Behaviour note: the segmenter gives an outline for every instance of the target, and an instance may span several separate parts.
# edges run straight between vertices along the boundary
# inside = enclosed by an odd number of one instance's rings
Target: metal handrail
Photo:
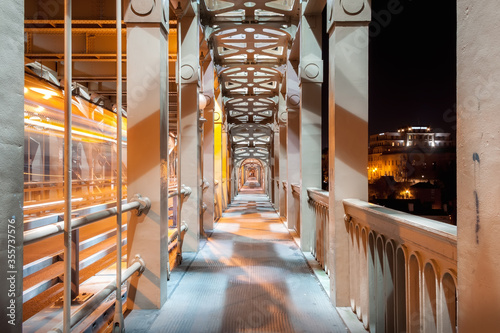
[[[182,195],[184,200],[188,198],[192,192],[191,188],[186,186],[182,185],[183,187],[181,191],[181,197]],[[178,196],[178,190],[170,192],[169,191],[168,198],[172,198]]]
[[[32,230],[41,227],[57,223],[63,220],[63,214],[52,214],[52,215],[40,217],[35,219],[24,222],[24,231]],[[108,202],[106,203],[80,208],[72,211],[72,214],[78,216],[85,215],[113,207],[116,205],[116,202]],[[128,200],[123,199],[121,204],[126,204]]]
[[[98,293],[93,296],[90,300],[81,307],[71,316],[70,321],[70,327],[74,326],[88,316],[111,294],[116,291],[117,292],[116,298],[121,297],[121,288],[119,291],[117,288],[116,281],[112,281],[102,290]],[[136,254],[136,259],[134,263],[124,272],[123,271],[121,282],[122,284],[128,280],[134,273],[139,272],[141,274],[145,271],[146,265],[140,256]],[[56,327],[52,329],[49,333],[63,333],[62,323]],[[117,294],[120,292],[120,295]]]
[[[42,227],[40,227],[24,232],[24,239],[23,244],[26,245],[63,233],[64,221]],[[79,228],[86,225],[117,215],[117,207],[113,207],[108,209],[89,214],[75,219],[71,219],[71,228]],[[141,198],[141,200],[130,202],[122,205],[122,212],[127,212],[136,209],[141,212],[150,208],[151,204],[150,200],[147,198]]]
[[[177,229],[169,236],[168,241],[168,246],[170,246],[173,242],[177,240],[178,235],[178,231]],[[188,226],[184,221],[181,225],[181,233],[186,231],[188,230]]]

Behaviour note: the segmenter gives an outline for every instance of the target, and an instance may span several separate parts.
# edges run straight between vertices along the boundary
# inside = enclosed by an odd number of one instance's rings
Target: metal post
[[[71,298],[73,300],[79,296],[79,229],[72,229],[71,234],[72,234],[71,245],[72,256],[71,265],[72,274],[71,275]]]
[[[178,223],[177,221],[178,215],[178,210],[177,212],[178,206],[178,200],[179,196],[177,194],[172,198],[173,200],[173,226],[177,227]]]
[[[116,233],[116,247],[117,251],[116,258],[116,286],[115,311],[113,329],[114,332],[120,332],[124,331],[124,323],[122,303],[121,290],[122,273],[121,268],[122,246],[122,207],[121,203],[122,197],[122,138],[122,31],[122,0],[116,0],[116,22],[117,44],[117,62],[116,66],[117,74],[116,78],[117,82],[116,86],[117,92],[116,96],[117,132],[117,180],[118,184],[117,189],[117,204]]]
[[[65,117],[64,126],[65,130],[64,137],[64,188],[65,200],[64,223],[64,283],[63,306],[63,331],[70,333],[71,302],[71,222],[72,205],[71,203],[72,191],[72,172],[71,168],[72,164],[72,92],[71,88],[72,80],[72,31],[71,27],[72,21],[72,4],[71,0],[64,0],[64,7],[65,16],[64,29],[64,82],[64,103]]]
[[[182,86],[181,79],[182,81],[181,70],[181,61],[182,57],[181,46],[181,15],[179,14],[177,16],[177,48],[178,52],[177,57],[177,115],[177,145],[178,149],[177,168],[177,222],[177,231],[178,233],[177,238],[178,244],[177,251],[177,262],[180,263],[182,259],[180,252],[181,240],[181,225],[182,221],[179,220],[182,216],[181,212],[182,208],[182,197],[181,190],[182,192],[181,175],[181,149],[180,151],[181,143],[181,94]],[[179,2],[177,12],[182,14],[182,9]]]

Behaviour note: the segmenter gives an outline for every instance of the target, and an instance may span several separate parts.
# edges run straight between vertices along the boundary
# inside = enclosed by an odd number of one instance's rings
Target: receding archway
[[[264,163],[258,159],[253,158],[249,158],[242,161],[238,169],[238,191],[244,190],[248,190],[265,191],[266,185],[266,171]]]

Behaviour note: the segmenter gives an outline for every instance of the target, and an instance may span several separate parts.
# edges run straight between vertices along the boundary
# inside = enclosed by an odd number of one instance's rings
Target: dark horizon
[[[430,126],[435,129],[455,134],[456,128],[456,2],[452,0],[434,2],[422,0],[417,1],[405,0],[379,0],[372,2],[373,17],[370,26],[369,64],[369,135],[393,130],[406,126]],[[393,8],[392,15],[388,9]]]

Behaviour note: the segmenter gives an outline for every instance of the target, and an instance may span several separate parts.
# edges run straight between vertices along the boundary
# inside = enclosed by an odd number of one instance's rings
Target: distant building
[[[434,181],[439,180],[442,174],[446,172],[450,167],[454,167],[456,158],[455,143],[450,133],[435,132],[429,127],[406,127],[400,129],[396,132],[388,132],[372,135],[370,136],[369,149],[368,180],[373,182],[383,176],[393,176],[396,182],[411,182]]]

